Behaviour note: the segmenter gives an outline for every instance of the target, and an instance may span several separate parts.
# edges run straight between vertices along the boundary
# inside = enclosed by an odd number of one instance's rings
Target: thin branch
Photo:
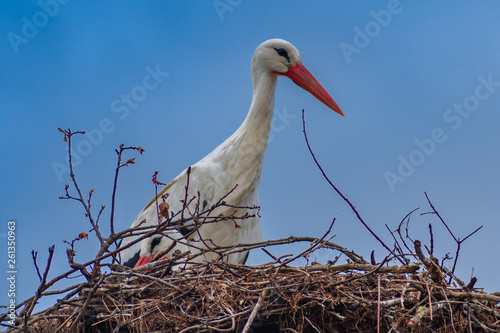
[[[49,255],[47,260],[47,264],[44,272],[39,286],[35,295],[32,299],[29,305],[30,306],[26,308],[20,313],[19,317],[23,317],[24,315],[24,320],[26,323],[31,314],[38,300],[42,296],[43,290],[44,292],[47,288],[46,280],[50,269],[54,253],[55,247],[53,244],[48,250],[49,251]]]
[[[113,186],[113,190],[111,202],[110,228],[111,234],[112,235],[115,233],[114,228],[114,218],[115,204],[116,192],[118,184],[118,180],[119,170],[123,167],[127,166],[131,164],[135,164],[135,158],[128,159],[126,163],[121,164],[122,159],[122,155],[125,150],[136,150],[142,155],[145,150],[141,147],[124,147],[124,144],[121,144],[118,150],[115,150],[117,157],[117,165],[115,170],[115,174]]]
[[[59,128],[57,129],[64,134],[64,139],[68,144],[68,157],[70,176],[78,194],[77,201],[80,201],[84,208],[87,217],[100,242],[101,246],[105,243],[105,241],[100,232],[98,227],[94,221],[92,217],[91,211],[89,206],[84,199],[81,191],[75,176],[72,160],[72,150],[71,146],[72,140],[72,136],[78,134],[85,134],[85,132],[83,131],[72,132],[70,129],[66,130]],[[66,198],[70,198],[75,199],[74,197],[69,196],[68,191],[69,186],[67,184],[65,188],[67,194]],[[91,196],[93,189],[89,193],[89,202]],[[59,197],[62,199],[65,197]]]
[[[39,268],[37,264],[37,260],[38,252],[33,250],[32,251],[32,256],[35,268],[40,281],[41,283],[42,279],[42,276],[41,276]]]
[[[456,243],[457,245],[456,251],[450,277],[448,283],[451,283],[452,279],[452,275],[454,274],[458,260],[459,255],[461,247],[461,244],[467,239],[480,230],[483,226],[481,226],[477,228],[463,239],[461,240],[455,236],[444,220],[434,206],[430,200],[426,192],[424,192],[426,198],[432,210],[431,214],[435,214],[439,219],[448,231]]]
[[[315,163],[319,169],[325,179],[330,185],[346,203],[347,203],[358,219],[363,225],[375,238],[380,244],[384,247],[402,263],[405,263],[402,259],[396,256],[396,255],[382,240],[367,224],[360,215],[355,207],[346,196],[344,196],[341,192],[331,181],[328,177],[319,163],[316,158],[309,143],[306,130],[306,124],[305,120],[304,109],[302,109],[302,115],[303,131],[307,147]]]
[[[424,192],[426,198],[430,206],[433,211],[432,213],[436,215],[440,220],[448,231],[449,233],[455,241],[457,243],[459,243],[459,241],[455,236],[444,220],[441,216],[437,211],[430,200],[426,192]]]

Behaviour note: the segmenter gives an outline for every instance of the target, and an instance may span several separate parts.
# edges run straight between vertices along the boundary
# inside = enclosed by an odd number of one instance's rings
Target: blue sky
[[[260,191],[262,224],[265,239],[307,235],[320,237],[335,217],[334,241],[368,258],[372,249],[379,260],[386,254],[322,178],[307,151],[301,128],[300,110],[305,108],[310,142],[326,173],[358,209],[365,220],[387,243],[393,244],[384,224],[394,229],[408,212],[420,206],[410,225],[411,236],[428,244],[427,223],[433,222],[436,257],[455,253],[455,244],[434,216],[416,214],[429,211],[424,190],[459,239],[483,224],[482,230],[462,244],[456,275],[468,282],[473,268],[479,286],[498,291],[500,178],[499,173],[500,47],[498,1],[421,3],[416,1],[324,1],[302,3],[237,0],[204,1],[195,6],[179,1],[90,1],[86,2],[45,0],[37,1],[5,1],[1,2],[0,77],[2,168],[0,243],[6,254],[7,221],[17,221],[17,301],[33,295],[38,284],[30,250],[39,251],[39,264],[44,267],[48,247],[56,244],[56,253],[49,278],[68,270],[63,240],[70,240],[90,228],[78,203],[58,199],[70,177],[60,166],[66,164],[66,147],[56,127],[88,131],[93,136],[74,139],[79,160],[75,170],[84,192],[94,188],[94,206],[108,205],[101,223],[106,231],[115,163],[114,149],[122,143],[146,148],[144,156],[137,156],[136,164],[121,171],[117,198],[116,229],[125,229],[154,194],[151,175],[158,170],[160,180],[167,182],[211,151],[237,128],[247,113],[252,96],[250,61],[256,46],[270,38],[285,38],[300,50],[303,63],[340,105],[346,117],[340,117],[284,77],[279,79],[276,94],[275,121],[265,161]],[[77,260],[83,263],[95,255],[98,243],[92,239],[76,244]],[[262,251],[250,254],[249,264],[259,264],[271,260]],[[298,253],[304,245],[271,249],[274,254]],[[323,262],[334,257],[337,253],[321,250],[312,258]],[[1,304],[8,303],[6,279],[0,281]],[[7,254],[1,265],[7,276]]]

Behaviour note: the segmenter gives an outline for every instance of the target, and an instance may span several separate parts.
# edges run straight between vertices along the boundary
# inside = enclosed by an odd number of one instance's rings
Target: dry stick
[[[469,299],[469,298],[477,300],[489,301],[497,303],[500,303],[500,296],[492,295],[494,294],[482,293],[460,292],[448,291],[447,294],[450,297],[461,299],[464,298]]]
[[[417,264],[404,265],[398,266],[384,266],[367,264],[351,263],[346,264],[332,265],[321,265],[303,266],[297,268],[310,272],[320,271],[337,272],[352,271],[354,270],[359,271],[372,272],[376,271],[382,274],[392,273],[396,274],[409,273],[415,273],[421,266]]]
[[[400,222],[396,231],[398,233],[399,237],[408,251],[411,253],[412,251],[407,244],[403,237],[401,233],[401,228],[406,220],[407,220],[407,224],[406,233],[407,238],[411,240],[412,239],[408,237],[408,227],[410,220],[412,212],[413,213],[420,208],[416,208],[408,213]]]
[[[427,279],[423,279],[423,280],[425,284],[428,296],[429,308],[430,318],[431,322],[433,319],[432,302],[432,297],[431,292],[429,286],[427,282]]]
[[[319,240],[312,242],[311,243],[310,247],[304,251],[294,257],[287,259],[280,264],[280,268],[295,260],[313,251],[318,247],[323,245],[324,240],[329,233],[330,233],[333,226],[335,222],[335,218],[334,218],[328,229],[325,233]]]
[[[161,185],[166,186],[167,184],[158,181],[157,178],[159,171],[155,171],[152,177],[152,181],[155,187],[155,202],[157,221],[158,225],[161,224],[162,217],[161,217],[158,200],[163,197],[163,195],[159,197],[158,196],[158,185]],[[172,218],[169,218],[168,213],[168,209],[167,212],[167,218],[166,222],[167,226],[170,224]],[[187,187],[186,189],[186,196],[187,194]]]
[[[479,326],[485,331],[494,333],[498,333],[498,330],[495,330],[490,328],[486,326],[478,320],[475,316],[470,313],[470,304],[469,304],[467,314],[469,318],[469,332],[473,332],[471,322],[470,323],[470,318],[472,318],[475,323]]]
[[[277,245],[287,244],[291,244],[297,242],[320,242],[322,247],[327,247],[332,249],[337,250],[345,255],[355,263],[367,263],[363,258],[355,253],[344,248],[334,243],[327,241],[320,241],[320,239],[313,237],[306,237],[308,236],[301,237],[289,236],[291,237],[275,240],[264,241],[258,243],[240,244],[236,246],[227,247],[227,252],[225,252],[225,255],[251,250],[251,249]]]
[[[26,325],[28,319],[31,314],[38,299],[42,296],[42,292],[47,289],[48,285],[46,285],[46,281],[51,264],[54,252],[55,245],[54,247],[54,245],[49,248],[49,256],[48,256],[46,268],[37,291],[31,302],[24,315],[24,321]],[[19,314],[19,318],[23,316],[23,311]]]
[[[434,238],[433,234],[432,225],[430,222],[428,225],[430,237],[430,249],[429,253],[431,256],[434,255]]]
[[[251,327],[252,322],[253,322],[258,311],[262,304],[263,299],[267,296],[268,289],[267,288],[263,290],[256,303],[241,333],[247,333],[248,331]]]
[[[121,155],[123,151],[123,144],[120,145],[120,150],[115,150],[118,156],[117,161],[117,165],[115,171],[115,175],[114,179],[112,196],[111,204],[110,223],[110,232],[112,236],[114,233],[114,219],[115,201],[117,185],[120,166],[121,160]]]
[[[461,240],[456,237],[450,229],[444,220],[434,206],[430,200],[426,192],[424,192],[425,195],[428,202],[430,206],[433,211],[431,213],[435,214],[443,224],[456,243],[457,244],[457,248],[453,265],[451,270],[451,274],[454,274],[456,266],[458,259],[460,248],[462,243],[467,239],[478,231],[483,227],[482,225],[469,234],[463,239]],[[452,279],[451,275],[448,283],[451,283]]]
[[[187,169],[186,173],[187,177],[185,189],[185,197],[183,202],[183,206],[181,212],[181,218],[183,221],[184,217],[184,211],[188,203],[187,202],[188,193],[189,187],[191,170],[191,166],[190,165]]]
[[[266,249],[265,248],[261,248],[261,250],[271,257],[275,262],[277,262],[280,260],[277,258],[271,253]]]
[[[38,276],[40,281],[42,281],[42,277],[40,273],[39,268],[37,264],[37,258],[38,252],[33,250],[31,251],[33,260],[36,270]]]
[[[458,243],[459,241],[455,236],[446,223],[442,218],[433,205],[428,196],[426,192],[424,192],[425,195],[428,202],[430,206],[433,211],[432,213],[433,213],[438,216],[438,217],[444,225],[448,231],[449,233],[455,241],[456,242]]]
[[[96,226],[98,226],[100,218],[106,206],[105,205],[101,205],[101,208],[98,213],[96,220]]]
[[[92,217],[90,207],[86,204],[80,189],[76,180],[73,168],[72,158],[71,141],[72,136],[76,134],[85,134],[84,131],[71,132],[70,128],[67,131],[60,128],[57,129],[64,134],[67,140],[68,144],[68,157],[70,176],[80,198],[76,198],[69,196],[67,187],[66,189],[67,195],[67,199],[71,198],[81,202],[84,207],[87,216],[100,242],[101,246],[103,246],[105,242],[99,230]],[[61,198],[65,199],[64,197],[60,197]]]
[[[126,150],[130,150],[130,149],[139,151],[141,155],[145,150],[141,147],[125,147],[121,143],[119,150],[115,150],[118,156],[117,161],[117,165],[115,171],[115,176],[113,185],[113,189],[111,201],[110,225],[110,233],[111,231],[110,237],[115,234],[114,227],[114,222],[115,202],[119,171],[123,167],[135,163],[135,159],[129,159],[125,164],[120,164],[122,159],[122,153]],[[104,207],[103,205],[99,215],[99,217]],[[116,240],[115,242],[116,247],[118,247]]]
[[[133,272],[112,272],[111,275],[130,276],[134,276],[142,278],[151,280],[159,284],[167,286],[179,292],[181,291],[179,288],[172,284],[166,281],[149,275]]]
[[[455,329],[455,326],[453,318],[453,310],[451,306],[450,302],[446,294],[446,292],[443,288],[443,294],[445,298],[450,314],[449,319],[450,317],[450,323],[453,330],[453,332],[457,333]]]
[[[307,316],[303,316],[303,317],[310,325],[316,332],[321,333],[323,332],[312,322],[311,321]]]
[[[381,281],[380,274],[377,274],[377,332],[379,333],[380,331],[380,320],[381,302]]]
[[[105,275],[101,275],[99,279],[95,284],[92,289],[93,290],[90,290],[84,303],[79,311],[79,312],[76,318],[71,325],[68,330],[71,332],[75,331],[76,327],[81,319],[85,313],[85,309],[86,309],[93,295],[100,285],[105,277]],[[65,326],[61,325],[56,332],[60,331],[60,330]]]
[[[395,243],[395,250],[400,253],[399,254],[403,256],[403,258],[406,262],[406,264],[409,264],[409,261],[404,254],[403,250],[396,238],[394,234],[394,232],[392,232],[387,224],[385,224],[386,229],[388,230],[392,237]]]
[[[359,213],[354,206],[349,200],[348,198],[344,196],[341,192],[330,180],[317,160],[310,146],[307,135],[306,130],[306,126],[304,113],[304,109],[302,109],[302,113],[303,131],[306,143],[309,151],[315,163],[319,169],[323,176],[330,185],[341,197],[350,207],[358,219],[363,225],[377,240],[380,244],[384,247],[404,265],[404,261],[395,254],[378,236],[366,223],[362,218]]]

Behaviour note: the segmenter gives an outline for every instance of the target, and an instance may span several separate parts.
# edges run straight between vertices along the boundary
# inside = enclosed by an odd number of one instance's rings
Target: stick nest
[[[147,271],[125,270],[123,266],[114,266],[110,272],[78,286],[79,292],[72,297],[59,300],[54,306],[31,316],[28,323],[19,323],[20,329],[13,329],[9,332],[262,332],[377,332],[377,326],[383,332],[500,332],[500,296],[472,290],[447,286],[443,281],[435,281],[424,265],[414,264],[398,266],[386,266],[357,263],[338,265],[326,265],[314,264],[302,267],[293,267],[275,263],[259,266],[236,265],[224,263],[204,263],[173,271],[171,261],[159,261]]]
[[[68,146],[70,172],[77,195],[71,193],[69,183],[65,187],[65,194],[61,198],[80,202],[101,246],[94,260],[82,264],[74,262],[74,243],[88,237],[88,233],[82,233],[68,244],[67,255],[71,270],[49,281],[48,277],[55,246],[50,247],[46,268],[42,275],[37,264],[37,252],[31,252],[40,283],[35,295],[0,315],[1,325],[11,333],[38,332],[84,333],[105,332],[121,333],[130,332],[322,332],[328,333],[345,332],[500,332],[500,293],[486,293],[474,287],[475,277],[467,285],[454,275],[461,244],[483,227],[479,227],[465,237],[457,237],[425,194],[432,211],[420,215],[436,216],[456,243],[457,248],[451,270],[444,266],[444,261],[451,259],[447,254],[440,262],[434,255],[434,238],[432,223],[428,224],[430,239],[429,247],[410,237],[408,230],[413,209],[399,224],[394,232],[386,225],[394,241],[394,247],[390,247],[370,228],[353,205],[328,178],[314,156],[307,139],[303,110],[303,130],[308,148],[323,177],[348,205],[359,221],[387,251],[387,257],[378,264],[372,254],[371,264],[356,254],[328,240],[335,218],[323,238],[295,237],[253,244],[242,244],[227,248],[209,249],[208,245],[204,251],[216,251],[222,259],[231,254],[260,248],[275,260],[271,263],[259,266],[234,265],[222,261],[195,263],[187,251],[168,260],[153,262],[134,269],[108,263],[121,249],[111,250],[112,245],[124,237],[139,236],[138,241],[190,223],[212,223],[221,218],[241,222],[237,216],[218,217],[208,222],[212,210],[225,205],[224,197],[206,211],[200,212],[199,197],[188,198],[189,174],[183,208],[179,219],[159,211],[159,224],[148,229],[139,227],[115,233],[113,220],[118,173],[121,168],[135,163],[133,158],[122,163],[122,154],[126,151],[145,152],[141,147],[126,147],[122,144],[116,151],[118,157],[112,199],[109,237],[99,231],[99,220],[105,204],[94,217],[91,207],[92,188],[84,198],[74,175],[71,157],[71,137],[85,132],[60,129]],[[336,265],[336,260],[327,264],[312,263],[302,267],[289,266],[296,259],[307,260],[313,252],[323,248],[335,250],[347,257],[345,264]],[[265,247],[310,241],[310,248],[293,258],[276,258]],[[62,295],[55,305],[37,313],[32,312],[39,300],[49,295]],[[54,285],[80,272],[86,281],[61,290],[54,290]],[[259,207],[229,207],[246,209],[257,215]],[[187,209],[194,199],[194,213]],[[401,266],[387,265],[397,259]],[[154,173],[153,180],[156,186],[160,185]],[[185,210],[191,213],[186,217],[182,214]]]

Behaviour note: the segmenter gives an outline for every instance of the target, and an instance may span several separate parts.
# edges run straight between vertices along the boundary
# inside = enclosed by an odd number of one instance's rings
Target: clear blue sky
[[[75,171],[85,192],[94,188],[94,206],[107,205],[101,224],[106,232],[115,163],[114,149],[120,144],[141,146],[147,150],[134,166],[121,170],[117,199],[117,229],[125,229],[154,194],[151,176],[158,169],[160,180],[168,182],[187,166],[196,162],[229,136],[245,118],[251,99],[250,59],[256,47],[267,38],[283,38],[293,43],[301,52],[303,62],[344,110],[345,118],[338,116],[284,77],[279,79],[276,95],[276,119],[266,157],[260,191],[262,224],[266,240],[296,235],[321,236],[335,216],[334,241],[367,257],[374,248],[378,260],[386,254],[322,178],[307,151],[301,130],[300,110],[305,108],[311,145],[328,175],[356,206],[366,221],[387,243],[393,244],[384,224],[394,228],[408,212],[420,206],[419,213],[429,211],[424,195],[425,190],[456,236],[462,238],[481,224],[484,228],[463,244],[456,274],[468,282],[473,267],[479,285],[491,291],[498,290],[499,263],[500,143],[500,36],[499,4],[495,1],[422,3],[417,1],[322,1],[304,3],[284,1],[208,1],[188,5],[180,1],[85,1],[33,1],[1,1],[0,90],[2,161],[2,184],[0,192],[1,249],[6,254],[7,221],[14,219],[17,224],[17,301],[31,296],[38,285],[30,250],[39,251],[39,266],[45,266],[48,246],[56,245],[56,254],[49,278],[68,270],[63,240],[70,240],[90,228],[78,203],[58,199],[70,177],[59,167],[66,163],[66,146],[56,127],[90,131],[94,135],[75,139],[75,149],[80,159]],[[427,222],[434,223],[436,257],[455,252],[455,244],[434,216],[415,214],[410,226],[412,236],[428,244]],[[96,240],[78,242],[76,260],[83,262],[96,255]],[[271,259],[258,250],[250,256],[249,264],[262,264]],[[270,250],[277,255],[299,252],[303,245]],[[0,303],[8,302],[6,279],[0,279]],[[322,250],[311,259],[330,260],[336,253]],[[7,254],[0,265],[6,274]],[[156,71],[156,80],[146,78]]]

